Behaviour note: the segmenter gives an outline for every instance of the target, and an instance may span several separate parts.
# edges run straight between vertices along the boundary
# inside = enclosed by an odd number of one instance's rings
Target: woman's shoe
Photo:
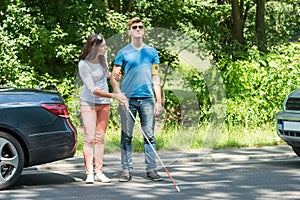
[[[95,176],[95,180],[98,181],[105,183],[108,183],[112,181],[102,173],[103,174],[96,174]]]
[[[88,174],[86,179],[86,183],[89,184],[93,184],[94,182],[94,174]]]

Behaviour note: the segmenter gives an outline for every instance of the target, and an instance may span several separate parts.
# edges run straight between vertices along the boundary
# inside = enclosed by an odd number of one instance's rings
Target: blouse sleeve
[[[89,65],[82,61],[80,62],[79,63],[79,73],[84,85],[86,86],[88,90],[92,93],[94,93],[94,92],[96,88],[95,84],[94,86],[94,80],[93,82],[91,71]]]

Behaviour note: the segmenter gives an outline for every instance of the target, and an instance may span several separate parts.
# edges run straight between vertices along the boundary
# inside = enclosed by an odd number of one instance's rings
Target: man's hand
[[[116,81],[120,81],[122,77],[122,75],[121,71],[118,73],[113,73],[113,77]]]
[[[156,103],[155,106],[154,112],[155,116],[157,116],[161,114],[162,110],[162,104],[158,103]]]

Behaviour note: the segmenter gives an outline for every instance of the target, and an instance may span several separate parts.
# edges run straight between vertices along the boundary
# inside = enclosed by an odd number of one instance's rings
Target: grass
[[[254,147],[269,146],[285,144],[285,142],[280,139],[276,132],[275,125],[271,124],[267,125],[265,125],[257,127],[245,128],[247,127],[226,127],[226,130],[224,130],[214,148],[219,148],[240,147],[251,147],[256,146]]]
[[[225,126],[221,127],[212,127],[209,125],[203,125],[199,127],[178,127],[174,126],[164,127],[156,127],[155,132],[156,132],[157,148],[160,151],[181,151],[192,150],[202,148],[209,148],[213,149],[228,148],[251,147],[269,146],[285,144],[277,135],[275,127],[272,123],[258,127],[244,127],[240,126],[232,127]],[[120,129],[110,128],[107,131],[105,138],[105,153],[119,152],[120,140]],[[142,134],[136,125],[134,130],[132,143],[134,152],[143,152],[143,147],[144,149]],[[78,138],[77,153],[81,153],[83,148],[83,128],[77,128],[78,132]]]

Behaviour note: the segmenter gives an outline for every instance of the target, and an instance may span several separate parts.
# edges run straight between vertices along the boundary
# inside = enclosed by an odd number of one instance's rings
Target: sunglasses
[[[92,39],[90,39],[91,42],[96,44],[97,45],[101,44],[103,40],[103,36],[98,34],[96,34],[92,36]]]
[[[131,28],[135,30],[135,29],[139,28],[140,30],[144,28],[142,25],[138,25],[140,26],[132,26]]]
[[[102,41],[103,37],[101,35],[97,35],[97,39],[100,41]]]

